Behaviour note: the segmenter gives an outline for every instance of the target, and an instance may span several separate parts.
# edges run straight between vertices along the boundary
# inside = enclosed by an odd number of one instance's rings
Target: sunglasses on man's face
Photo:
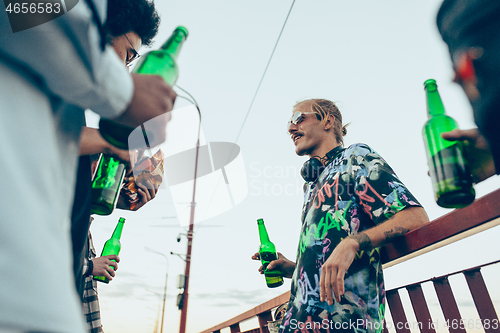
[[[289,120],[287,124],[287,131],[288,131],[291,125],[297,125],[301,123],[305,118],[305,115],[310,114],[317,114],[314,112],[306,112],[296,111]]]
[[[125,33],[125,37],[129,43],[132,49],[132,55],[130,58],[128,55],[128,51],[127,53],[126,66],[131,66],[132,62],[139,58],[141,55],[137,52],[132,44],[128,38],[126,34]]]

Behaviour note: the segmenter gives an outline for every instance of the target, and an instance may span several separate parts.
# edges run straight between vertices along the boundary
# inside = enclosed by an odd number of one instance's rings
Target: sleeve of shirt
[[[13,34],[6,11],[0,11],[0,60],[15,69],[28,80],[32,81],[48,94],[59,98],[67,103],[75,105],[84,109],[89,108],[102,116],[111,118],[119,116],[125,109],[131,100],[133,89],[131,77],[126,68],[109,45],[102,51],[100,35],[96,24],[92,17],[92,13],[84,1],[79,1],[77,5],[65,14],[51,21]]]
[[[364,212],[368,214],[374,223],[378,224],[385,221],[390,217],[407,207],[414,206],[421,206],[417,200],[400,180],[392,169],[382,157],[367,145],[363,144],[358,144],[347,148],[352,150],[350,158],[354,168],[355,194]]]
[[[86,276],[87,275],[87,271],[89,267],[88,265],[88,261],[90,261],[86,258],[84,258],[84,263],[82,273],[83,276]]]

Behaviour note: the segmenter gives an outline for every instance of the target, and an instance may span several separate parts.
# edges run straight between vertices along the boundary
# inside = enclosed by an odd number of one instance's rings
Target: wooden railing
[[[383,247],[381,252],[383,268],[392,266],[490,228],[500,224],[500,189],[478,199],[472,204],[464,208],[450,212],[417,229],[410,232]],[[387,300],[394,322],[403,323],[400,327],[395,327],[396,333],[409,333],[410,331],[404,323],[408,323],[399,295],[399,290],[404,288],[408,291],[414,312],[419,322],[427,322],[430,316],[422,290],[421,284],[432,280],[445,318],[460,321],[460,315],[451,289],[448,282],[448,277],[455,274],[463,274],[466,279],[481,320],[487,319],[499,321],[483,278],[479,266],[451,274],[386,291]],[[231,333],[240,332],[240,323],[249,319],[258,317],[259,327],[245,332],[246,333],[268,333],[267,322],[272,321],[271,310],[289,300],[290,295],[289,291],[222,323],[201,332],[206,333],[212,332],[219,333],[223,329],[229,327]],[[494,324],[484,328],[486,333],[500,332],[499,328],[494,329]],[[456,330],[453,326],[449,329],[451,333],[466,332],[458,325]],[[434,329],[425,327],[421,329],[421,333],[435,333]],[[384,333],[388,327],[384,325]]]
[[[220,330],[229,327],[231,333],[241,332],[240,329],[239,324],[244,321],[252,318],[257,317],[259,322],[260,327],[252,330],[245,331],[245,333],[268,333],[267,328],[267,322],[273,320],[271,313],[271,310],[288,301],[290,297],[290,290],[266,302],[259,305],[254,308],[239,315],[229,320],[207,330],[202,331],[205,332],[220,332]]]
[[[498,264],[500,260],[493,262],[426,280],[393,289],[386,292],[386,296],[393,320],[398,325],[393,325],[395,329],[398,333],[410,333],[410,327],[416,327],[409,324],[400,296],[399,291],[405,289],[407,290],[417,322],[417,326],[422,333],[435,333],[437,328],[429,323],[433,323],[427,302],[422,289],[422,284],[426,282],[432,282],[437,295],[444,318],[449,327],[450,333],[459,332],[466,332],[465,328],[469,326],[469,320],[464,320],[459,311],[457,303],[448,279],[451,275],[463,274],[466,280],[480,318],[481,325],[476,322],[473,323],[474,328],[478,329],[482,326],[486,333],[500,332],[500,324],[492,301],[481,273],[481,268],[493,264]],[[384,325],[384,332],[388,333],[387,325]]]

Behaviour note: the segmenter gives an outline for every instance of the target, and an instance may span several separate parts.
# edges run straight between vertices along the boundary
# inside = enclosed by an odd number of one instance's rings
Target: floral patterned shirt
[[[291,295],[286,314],[282,323],[281,332],[357,332],[370,333],[381,332],[385,309],[385,290],[380,258],[380,247],[367,251],[359,251],[345,276],[345,292],[340,301],[329,306],[326,301],[321,303],[319,285],[321,268],[339,242],[346,237],[377,225],[407,207],[421,205],[402,183],[384,159],[366,144],[358,143],[343,150],[329,163],[316,182],[305,183],[304,203],[302,213],[302,228],[297,252],[296,267],[292,278]]]

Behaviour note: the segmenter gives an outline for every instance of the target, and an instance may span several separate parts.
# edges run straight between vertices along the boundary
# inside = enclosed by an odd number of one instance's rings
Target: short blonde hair
[[[343,147],[343,138],[347,133],[347,128],[348,124],[342,125],[342,115],[339,110],[337,106],[332,101],[324,99],[307,99],[296,103],[293,108],[295,109],[298,106],[305,103],[309,103],[311,106],[311,111],[317,114],[319,119],[323,122],[325,122],[328,115],[333,115],[335,119],[333,128],[333,132],[335,136],[336,141]]]

